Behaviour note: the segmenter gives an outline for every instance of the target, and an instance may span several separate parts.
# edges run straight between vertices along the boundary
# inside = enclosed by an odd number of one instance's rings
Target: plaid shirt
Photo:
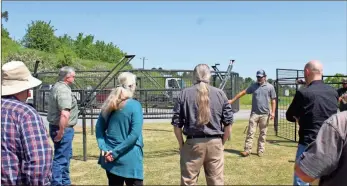
[[[49,185],[51,178],[52,156],[53,150],[49,142],[46,128],[39,114],[30,106],[20,101],[13,97],[2,97],[1,124],[1,185]]]

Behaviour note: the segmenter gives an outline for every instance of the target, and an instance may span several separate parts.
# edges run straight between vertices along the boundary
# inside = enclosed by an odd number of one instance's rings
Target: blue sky
[[[137,68],[142,68],[141,56],[147,58],[145,68],[160,67],[167,69],[193,69],[197,63],[206,63],[210,65],[221,63],[220,70],[226,70],[230,58],[236,59],[233,71],[238,72],[241,76],[254,78],[257,69],[264,69],[270,78],[275,78],[277,68],[302,69],[307,61],[313,59],[318,59],[322,61],[324,66],[324,74],[347,73],[347,29],[347,2],[279,2],[232,2],[208,2],[204,1],[186,2],[173,1],[165,2],[121,2],[113,1],[98,2],[94,1],[78,2],[61,1],[57,2],[2,2],[2,11],[9,10],[9,21],[3,24],[9,31],[12,37],[19,39],[23,37],[28,24],[33,20],[39,20],[50,21],[57,30],[55,35],[62,35],[66,33],[75,38],[79,32],[95,35],[95,39],[116,43],[122,50],[137,56],[131,63]]]

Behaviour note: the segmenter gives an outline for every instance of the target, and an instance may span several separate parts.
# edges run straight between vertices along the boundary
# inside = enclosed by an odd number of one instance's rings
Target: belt
[[[74,128],[75,125],[69,125],[64,128]],[[51,127],[55,127],[59,128],[59,125],[48,125]]]
[[[222,135],[189,135],[188,134],[187,139],[200,138],[222,138]]]

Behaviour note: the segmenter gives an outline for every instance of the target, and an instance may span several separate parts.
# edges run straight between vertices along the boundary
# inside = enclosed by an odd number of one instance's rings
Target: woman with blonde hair
[[[122,186],[124,182],[128,185],[143,185],[143,138],[142,134],[143,118],[142,107],[140,103],[132,98],[136,87],[136,76],[129,72],[124,72],[119,75],[118,80],[119,85],[114,89],[112,91],[103,105],[96,126],[96,137],[98,145],[102,153],[99,158],[98,164],[105,169],[108,179],[109,185],[117,185]]]
[[[194,86],[184,89],[181,93],[174,109],[174,114],[172,120],[175,135],[178,141],[180,152],[181,180],[181,185],[196,185],[201,167],[204,167],[205,174],[207,185],[224,185],[224,143],[229,138],[231,131],[231,126],[233,122],[233,115],[231,106],[228,102],[228,99],[223,91],[209,85],[211,74],[208,64],[199,64],[194,68],[193,76]],[[188,137],[184,143],[182,133]]]

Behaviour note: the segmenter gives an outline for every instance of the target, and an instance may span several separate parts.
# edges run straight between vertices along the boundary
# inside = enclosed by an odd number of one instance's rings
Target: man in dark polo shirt
[[[342,113],[342,111],[346,111],[347,109],[347,78],[344,78],[342,81],[342,88],[340,88],[337,90],[339,97],[339,109]]]
[[[296,155],[296,161],[304,151],[309,144],[313,142],[316,138],[318,132],[324,121],[334,114],[338,112],[338,95],[336,90],[330,86],[325,84],[322,80],[322,73],[323,69],[322,64],[318,61],[314,60],[309,62],[305,65],[304,72],[306,87],[297,91],[291,104],[288,109],[286,113],[286,119],[291,122],[295,122],[298,121],[299,125],[299,140],[298,147]],[[304,182],[294,174],[294,185],[307,185],[309,184]]]
[[[315,141],[309,145],[305,152],[301,155],[300,159],[296,162],[295,171],[296,175],[306,182],[310,183],[319,181],[319,186],[335,186],[346,185],[347,181],[347,115],[347,111],[343,111],[333,115],[327,120],[323,124],[321,128],[318,133],[317,137]]]

